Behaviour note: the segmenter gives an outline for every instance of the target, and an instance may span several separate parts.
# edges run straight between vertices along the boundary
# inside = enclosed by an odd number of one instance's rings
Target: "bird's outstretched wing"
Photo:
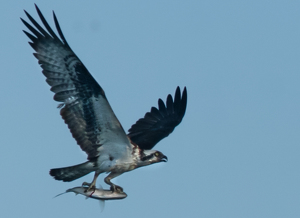
[[[36,6],[37,12],[46,30],[42,27],[25,11],[26,14],[32,24],[32,26],[21,18],[22,21],[31,32],[23,32],[29,37],[32,42],[28,42],[36,52],[34,54],[43,70],[42,72],[46,77],[46,81],[51,87],[51,91],[55,93],[54,98],[55,101],[62,102],[60,114],[64,120],[81,149],[88,154],[88,159],[91,159],[99,155],[99,149],[103,144],[108,143],[115,145],[123,145],[123,150],[130,143],[122,127],[111,108],[107,100],[103,90],[69,46],[62,32],[54,12],[53,15],[56,28],[60,38],[56,35],[47,22],[38,7]],[[118,148],[120,153],[122,148]]]
[[[174,101],[170,94],[167,96],[166,105],[164,103],[160,98],[158,101],[158,108],[152,107],[150,112],[147,112],[143,118],[139,119],[129,130],[128,135],[133,142],[137,144],[140,148],[145,149],[151,149],[162,139],[168,136],[180,122],[181,122],[186,110],[187,98],[187,92],[185,87],[183,91],[181,97],[181,92],[178,86],[175,93]]]

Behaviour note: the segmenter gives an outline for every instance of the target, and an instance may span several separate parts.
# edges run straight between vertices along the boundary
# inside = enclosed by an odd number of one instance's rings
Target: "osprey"
[[[187,97],[187,92],[185,87],[182,94],[178,86],[176,90],[174,100],[171,95],[167,95],[166,105],[160,98],[158,101],[158,108],[152,107],[150,112],[148,112],[131,127],[127,136],[121,125],[113,111],[107,99],[103,90],[69,46],[62,32],[54,12],[53,16],[56,28],[60,38],[56,35],[47,22],[38,7],[35,5],[38,14],[46,30],[42,27],[25,11],[26,14],[32,25],[21,18],[22,22],[31,32],[24,31],[31,41],[29,43],[36,52],[34,55],[38,61],[46,78],[46,82],[51,86],[51,91],[54,92],[54,101],[62,102],[59,106],[61,115],[81,149],[87,153],[88,157],[88,161],[84,163],[73,166],[61,168],[51,169],[49,174],[57,180],[68,181],[72,181],[86,175],[91,172],[96,172],[91,183],[83,183],[88,186],[89,191],[95,189],[97,177],[102,173],[111,173],[103,180],[109,185],[112,191],[123,192],[122,188],[112,183],[111,180],[125,172],[155,163],[167,161],[167,157],[159,151],[151,150],[160,140],[168,136],[181,121],[186,111]]]

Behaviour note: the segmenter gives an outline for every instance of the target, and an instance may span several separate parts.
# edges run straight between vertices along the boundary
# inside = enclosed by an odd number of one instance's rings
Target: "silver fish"
[[[76,195],[79,194],[86,196],[86,198],[91,198],[99,200],[112,200],[123,199],[127,197],[127,194],[124,192],[112,192],[111,190],[107,190],[100,188],[94,188],[96,189],[91,191],[87,191],[88,189],[88,187],[80,186],[78,187],[76,187],[66,190],[66,192],[59,194],[56,196],[54,197],[56,197],[69,192],[74,192]]]

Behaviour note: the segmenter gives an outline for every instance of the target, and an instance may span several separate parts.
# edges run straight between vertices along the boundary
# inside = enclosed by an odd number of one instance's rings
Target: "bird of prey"
[[[111,180],[125,172],[133,170],[137,168],[155,163],[167,161],[167,157],[162,153],[155,150],[151,150],[160,140],[168,136],[181,121],[186,111],[187,97],[186,87],[181,94],[180,87],[177,87],[174,98],[170,95],[167,96],[166,105],[160,98],[158,101],[158,108],[152,107],[150,112],[148,112],[131,127],[128,134],[126,134],[110,105],[103,90],[69,46],[62,32],[54,11],[53,14],[54,21],[59,37],[55,33],[48,24],[38,7],[36,6],[37,12],[45,28],[41,26],[25,11],[26,15],[32,24],[30,24],[21,18],[22,21],[31,33],[24,31],[31,41],[29,43],[35,51],[34,55],[38,61],[46,78],[46,82],[51,86],[51,91],[54,92],[54,100],[60,102],[60,115],[67,125],[71,133],[83,151],[87,153],[88,161],[77,165],[61,168],[51,169],[49,174],[57,180],[68,181],[72,181],[92,172],[95,172],[92,183],[83,183],[89,186],[88,190],[94,190],[97,177],[102,173],[111,173],[103,180],[109,185],[112,191],[123,192],[122,188],[112,183]]]

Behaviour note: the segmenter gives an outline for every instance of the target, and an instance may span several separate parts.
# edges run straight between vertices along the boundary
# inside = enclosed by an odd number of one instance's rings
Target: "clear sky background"
[[[25,29],[19,18],[26,18],[23,9],[27,10],[39,22],[33,1],[2,1],[0,12],[0,39],[1,135],[0,170],[1,174],[0,217],[50,217],[204,217],[265,217],[300,217],[300,99],[300,1],[212,1],[178,1],[174,0],[128,1],[45,1],[35,0],[49,23],[53,27],[52,9],[55,11],[64,34],[71,47],[105,91],[111,105],[126,131],[153,106],[157,106],[158,97],[164,100],[170,92],[173,96],[177,86],[188,88],[188,107],[183,121],[170,136],[159,143],[155,148],[168,156],[169,161],[126,173],[112,181],[123,187],[128,196],[125,200],[107,202],[102,215],[97,201],[69,193],[56,198],[54,196],[93,178],[91,174],[69,183],[54,180],[48,173],[51,168],[69,166],[86,161],[86,154],[81,151],[61,118],[48,86],[26,37],[21,30]],[[108,189],[101,175],[97,181]]]

